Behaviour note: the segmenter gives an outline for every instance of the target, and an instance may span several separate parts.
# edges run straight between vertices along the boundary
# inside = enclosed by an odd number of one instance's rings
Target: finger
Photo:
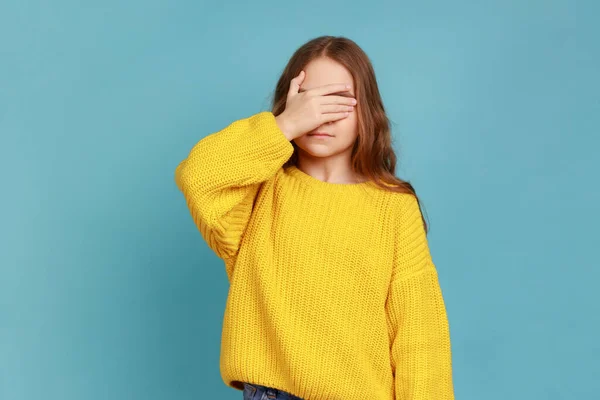
[[[297,94],[299,90],[301,84],[304,78],[305,74],[303,70],[297,75],[297,76],[290,81],[290,87],[288,91],[288,96],[291,95]]]
[[[355,105],[356,103],[355,98],[351,96],[328,95],[326,96],[322,96],[321,95],[319,104],[336,104],[351,105]]]
[[[342,112],[332,113],[322,114],[321,119],[323,123],[327,122],[331,122],[346,118],[350,115],[350,113],[346,111],[347,112]]]
[[[341,83],[337,83],[335,84],[330,84],[314,88],[309,90],[310,94],[318,95],[322,95],[320,96],[327,95],[332,93],[347,92],[350,88],[349,84]]]
[[[335,105],[331,104],[333,105],[323,105],[320,107],[320,111],[322,114],[329,113],[339,113],[348,111],[349,112],[353,112],[355,107],[346,105],[341,105],[337,104]]]

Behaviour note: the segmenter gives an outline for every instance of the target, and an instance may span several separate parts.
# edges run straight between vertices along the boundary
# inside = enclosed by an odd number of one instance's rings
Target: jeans
[[[243,400],[269,400],[273,399],[282,400],[303,400],[302,398],[291,394],[282,390],[268,387],[252,383],[244,382]]]

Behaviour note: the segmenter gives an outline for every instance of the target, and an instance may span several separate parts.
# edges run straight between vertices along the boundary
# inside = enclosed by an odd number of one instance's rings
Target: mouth
[[[326,133],[320,132],[317,132],[313,133],[307,134],[307,136],[324,137],[332,137],[332,135]]]

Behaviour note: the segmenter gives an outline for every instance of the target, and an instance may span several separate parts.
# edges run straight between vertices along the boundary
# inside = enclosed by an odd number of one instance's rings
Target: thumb
[[[305,74],[303,70],[302,70],[296,77],[291,80],[290,87],[288,93],[288,97],[292,95],[294,95],[298,93],[301,84],[304,78]]]

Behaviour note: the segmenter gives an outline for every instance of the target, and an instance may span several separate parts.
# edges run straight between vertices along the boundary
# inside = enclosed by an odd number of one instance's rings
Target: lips
[[[308,134],[308,136],[332,136],[332,135],[322,132],[316,132]]]

